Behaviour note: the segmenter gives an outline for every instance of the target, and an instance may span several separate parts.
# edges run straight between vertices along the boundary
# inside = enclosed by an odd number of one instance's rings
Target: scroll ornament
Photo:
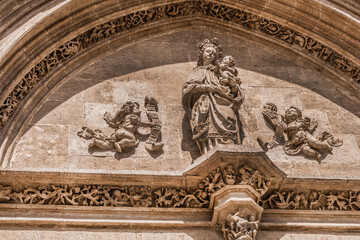
[[[265,141],[262,137],[258,137],[258,141],[261,147],[266,150],[276,147],[284,142],[284,149],[286,154],[291,155],[296,155],[301,154],[307,157],[317,159],[319,162],[327,153],[331,153],[334,147],[338,147],[343,144],[342,140],[336,138],[331,134],[327,132],[323,132],[320,136],[316,137],[313,135],[318,125],[316,120],[306,117],[302,117],[302,112],[297,108],[293,106],[286,110],[285,116],[278,114],[276,105],[272,103],[267,103],[263,108],[262,113],[266,121],[274,132],[275,133],[271,141]]]
[[[139,104],[135,102],[129,101],[122,105],[119,111],[113,116],[107,112],[104,115],[104,119],[109,126],[115,130],[111,136],[107,136],[104,132],[98,129],[93,130],[87,127],[84,127],[77,133],[79,137],[90,140],[89,148],[95,148],[103,150],[111,150],[115,148],[120,153],[137,146],[140,143],[136,136],[138,132],[137,131],[139,127],[150,127],[151,131],[148,139],[145,144],[146,149],[151,152],[161,150],[165,144],[157,141],[161,133],[161,122],[157,112],[158,112],[158,103],[155,98],[146,96],[145,101],[145,107],[147,110],[147,116],[150,121],[141,121],[141,113]]]

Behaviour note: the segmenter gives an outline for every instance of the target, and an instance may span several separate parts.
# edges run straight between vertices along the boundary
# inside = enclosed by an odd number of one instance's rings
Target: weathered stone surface
[[[237,62],[237,67],[246,99],[240,110],[240,119],[244,121],[245,138],[243,144],[248,147],[258,148],[256,136],[263,135],[270,138],[273,132],[266,124],[261,114],[261,107],[268,102],[274,102],[281,112],[293,105],[304,110],[304,115],[314,118],[320,122],[317,132],[330,131],[337,137],[344,137],[344,146],[337,148],[323,160],[321,165],[300,156],[286,156],[281,148],[268,151],[270,158],[288,174],[296,176],[313,176],[330,177],[337,173],[338,161],[342,161],[343,169],[341,176],[352,174],[358,175],[351,166],[355,166],[358,144],[352,134],[359,136],[357,126],[359,122],[358,117],[350,112],[356,109],[357,103],[334,98],[334,93],[323,90],[338,87],[328,80],[332,77],[324,72],[319,72],[306,60],[301,64],[300,58],[287,50],[274,49],[268,44],[254,43],[247,39],[236,38],[226,33],[221,34],[201,29],[190,29],[153,38],[116,51],[107,56],[100,58],[71,77],[49,97],[34,117],[31,124],[57,125],[61,124],[69,126],[63,140],[68,139],[66,151],[74,160],[68,162],[69,166],[76,163],[75,169],[83,171],[87,169],[103,171],[139,170],[180,171],[199,156],[198,148],[192,139],[190,127],[181,107],[181,89],[189,74],[194,67],[197,56],[195,44],[201,39],[217,37],[222,44],[224,53],[233,55]],[[114,112],[127,100],[138,101],[141,106],[146,95],[157,97],[162,124],[162,138],[165,143],[162,155],[150,155],[144,148],[141,142],[134,152],[121,155],[108,151],[95,156],[87,147],[85,141],[75,134],[83,125],[104,130],[108,127],[102,118],[105,111]],[[13,157],[14,167],[20,169],[19,149],[24,145],[18,145]],[[20,143],[32,135],[26,134],[20,139]],[[70,168],[64,162],[59,171]],[[42,168],[54,168],[45,162]],[[147,119],[142,105],[142,118]],[[147,134],[148,130],[140,129],[141,133]],[[311,90],[301,86],[314,86]],[[32,125],[28,125],[27,130],[32,131]],[[45,134],[39,138],[47,138]],[[138,137],[145,139],[147,135]],[[327,83],[320,87],[321,82]]]
[[[63,125],[35,125],[25,134],[23,139],[19,141],[17,150],[18,150],[17,154],[24,155],[30,155],[34,154],[41,155],[50,155],[64,156],[68,155],[68,146],[69,126]]]
[[[95,31],[84,34],[93,39],[105,37],[107,39],[78,54],[68,62],[56,61],[57,69],[43,77],[30,94],[26,85],[40,74],[29,74],[13,93],[15,98],[2,109],[0,128],[12,116],[12,121],[4,140],[9,140],[8,162],[1,164],[5,169],[0,176],[1,239],[163,239],[202,240],[223,239],[219,228],[210,228],[212,209],[206,209],[202,220],[188,216],[184,223],[184,210],[174,211],[175,216],[169,223],[169,208],[156,212],[172,196],[170,205],[179,200],[163,189],[158,191],[156,208],[135,208],[134,213],[118,205],[120,212],[109,206],[99,209],[100,205],[106,205],[108,189],[118,185],[147,184],[159,186],[176,184],[177,198],[181,188],[181,198],[191,202],[193,198],[203,201],[204,191],[207,199],[218,188],[242,178],[246,179],[246,174],[230,174],[224,167],[230,162],[235,165],[244,162],[259,166],[256,157],[263,156],[267,163],[265,171],[276,169],[272,162],[288,175],[275,174],[278,179],[272,183],[251,171],[260,184],[255,184],[263,194],[284,190],[284,196],[295,191],[307,191],[311,189],[325,191],[322,206],[329,211],[301,211],[307,208],[293,210],[265,209],[276,216],[262,226],[256,239],[343,240],[358,240],[360,227],[357,212],[360,208],[359,170],[360,142],[360,102],[357,93],[341,83],[340,76],[344,75],[355,89],[359,77],[357,53],[359,32],[353,15],[357,10],[345,0],[340,9],[336,9],[338,0],[321,1],[249,0],[234,2],[225,0],[223,4],[202,2],[207,9],[203,15],[203,6],[199,4],[195,18],[180,17],[157,28],[135,28],[119,36]],[[6,97],[23,75],[41,59],[70,38],[99,23],[122,15],[119,10],[128,7],[128,12],[141,11],[130,15],[130,24],[152,21],[149,25],[161,24],[170,17],[143,10],[152,6],[151,1],[53,1],[51,7],[41,0],[17,2],[10,0],[0,4],[0,19],[6,20],[0,31],[0,55],[5,57],[0,72],[2,85],[0,91]],[[180,101],[182,88],[194,66],[198,53],[194,47],[201,39],[219,37],[225,53],[235,57],[246,100],[239,112],[246,137],[241,148],[215,149],[218,154],[207,163],[212,164],[217,161],[218,169],[209,172],[199,159],[191,164],[200,154],[192,137],[188,116],[184,116]],[[114,132],[104,124],[103,113],[116,111],[128,100],[140,102],[144,117],[143,99],[146,95],[154,96],[158,99],[162,128],[161,141],[166,143],[160,154],[145,151],[144,144],[150,129],[142,128],[136,138],[140,140],[139,147],[127,153],[118,153],[112,150],[95,152],[76,134],[84,124],[99,129],[109,135]],[[318,162],[300,156],[286,156],[281,146],[268,151],[267,155],[260,151],[256,136],[272,137],[273,133],[261,116],[261,107],[268,102],[274,102],[281,112],[293,105],[301,109],[304,115],[320,121],[316,134],[326,131],[343,140],[342,148],[335,148]],[[86,210],[60,203],[69,196],[80,195],[78,189],[81,184],[89,184],[93,194],[103,194],[101,200],[89,202]],[[243,25],[250,24],[250,29],[262,29],[264,39],[259,39],[246,28],[235,29],[234,15],[221,11],[234,8],[245,9],[244,16],[253,17],[246,12],[256,13],[265,19],[253,19],[255,24],[241,20]],[[50,11],[45,11],[59,3],[64,5],[61,22],[56,14],[46,17],[47,22],[30,29]],[[62,50],[56,52],[56,56],[65,59],[78,52],[77,48],[62,46]],[[198,166],[198,175],[180,175],[188,167]],[[304,57],[281,47],[273,42],[280,42],[294,51],[309,55]],[[314,37],[316,45],[302,46],[301,41],[310,40]],[[297,208],[296,201],[297,192],[292,198],[291,209]],[[43,204],[40,199],[52,199],[56,202]],[[304,31],[312,38],[297,38]],[[22,28],[7,37],[3,37],[23,24]],[[205,186],[197,185],[204,170],[207,175],[200,180]],[[150,34],[163,34],[163,30],[170,32],[157,38]],[[26,14],[30,9],[33,13],[30,20]],[[328,70],[340,73],[335,78]],[[6,194],[11,184],[13,195]],[[210,29],[219,20],[218,29]],[[125,42],[131,46],[118,49]],[[74,187],[65,190],[64,183]],[[102,25],[102,30],[114,31]],[[8,53],[12,46],[20,47]],[[318,61],[315,66],[308,58]],[[19,39],[26,32],[26,40]],[[125,27],[118,24],[116,31]],[[194,215],[199,213],[200,209],[194,209]],[[342,14],[353,17],[340,18]],[[305,222],[295,222],[302,217]],[[210,11],[209,6],[219,7]],[[24,200],[28,205],[18,204]],[[230,23],[224,16],[232,19]],[[281,203],[285,200],[278,196]],[[135,214],[140,220],[134,220]]]

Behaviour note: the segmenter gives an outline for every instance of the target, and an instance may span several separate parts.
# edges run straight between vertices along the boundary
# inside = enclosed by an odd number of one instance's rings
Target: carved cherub
[[[308,205],[308,200],[306,198],[305,194],[303,193],[299,194],[296,194],[294,197],[294,205],[293,203],[294,209],[306,209]]]
[[[277,113],[277,108],[273,103],[268,103],[263,108],[262,112],[266,121],[274,131],[275,133],[272,141],[266,142],[260,137],[258,137],[258,141],[261,147],[266,150],[273,148],[284,142],[284,149],[286,154],[293,155],[302,154],[310,158],[316,158],[319,162],[323,153],[331,153],[334,147],[338,147],[342,145],[342,141],[334,138],[329,132],[323,132],[320,137],[316,138],[313,135],[318,125],[317,121],[311,119],[307,117],[302,117],[302,112],[297,108],[293,106],[286,110],[285,115],[283,116]]]
[[[239,209],[239,211],[234,214],[235,215],[229,214],[228,215],[223,223],[222,229],[223,233],[224,239],[239,240],[255,240],[259,226],[259,221],[256,221],[256,220],[255,216],[250,216],[249,215],[248,220],[243,218],[242,215],[243,215],[241,209]]]
[[[135,102],[129,101],[124,104],[118,112],[113,116],[107,112],[104,115],[104,119],[109,126],[116,129],[114,134],[115,138],[115,142],[114,145],[117,151],[121,152],[125,149],[133,147],[138,145],[139,141],[135,136],[136,131],[140,127],[151,127],[153,124],[149,122],[143,122],[141,119],[141,112],[139,109],[139,104]]]
[[[10,195],[12,191],[12,187],[3,187],[1,184],[0,187],[0,200],[9,200],[10,198],[10,196],[8,195]]]
[[[309,200],[310,204],[309,203],[309,208],[312,209],[324,210],[328,203],[327,198],[322,192],[320,192],[312,191],[309,196]]]
[[[229,164],[229,166],[228,164],[224,170],[225,179],[225,183],[229,185],[234,185],[236,180],[236,172],[233,166]]]
[[[84,126],[81,131],[78,132],[78,136],[86,139],[90,139],[89,148],[98,148],[104,150],[110,150],[114,148],[119,152],[122,152],[138,145],[139,141],[136,136],[138,128],[143,127],[151,127],[151,132],[145,146],[147,150],[154,151],[162,149],[164,144],[156,142],[160,134],[161,126],[161,122],[157,113],[157,101],[152,97],[145,97],[145,106],[147,110],[147,115],[150,121],[143,121],[141,118],[141,113],[139,104],[133,101],[129,101],[122,105],[119,111],[113,116],[107,112],[105,113],[103,118],[110,127],[115,129],[115,131],[111,136],[107,136],[105,133],[98,129],[93,130]]]

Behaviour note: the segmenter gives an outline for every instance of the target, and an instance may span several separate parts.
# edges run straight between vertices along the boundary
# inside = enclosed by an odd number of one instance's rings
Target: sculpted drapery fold
[[[240,144],[243,137],[241,127],[241,123],[239,120],[238,111],[244,99],[244,97],[240,89],[241,82],[234,67],[235,63],[234,59],[230,56],[225,56],[220,63],[219,59],[222,55],[221,48],[216,38],[211,41],[205,40],[199,46],[199,58],[197,64],[198,66],[193,70],[183,88],[183,95],[182,102],[186,113],[189,117],[194,140],[195,140],[202,154],[219,144]]]

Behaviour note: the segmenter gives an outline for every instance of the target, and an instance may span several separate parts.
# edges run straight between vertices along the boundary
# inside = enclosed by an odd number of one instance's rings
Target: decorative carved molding
[[[152,22],[184,16],[197,15],[213,18],[248,28],[275,38],[291,46],[297,47],[301,51],[339,71],[348,77],[350,81],[360,83],[360,67],[355,64],[327,46],[304,34],[270,20],[245,11],[214,2],[210,1],[202,1],[196,0],[169,4],[154,8],[132,13],[97,26],[83,33],[59,47],[48,55],[33,67],[21,80],[15,87],[5,100],[0,107],[0,129],[2,129],[12,115],[13,115],[19,104],[37,83],[43,79],[46,74],[71,57],[89,46],[115,34]]]
[[[301,192],[297,193],[293,191],[273,191],[260,201],[260,205],[264,208],[279,209],[294,209],[317,210],[321,210],[360,211],[360,192],[356,191],[319,191],[314,190],[307,192]]]
[[[23,204],[58,205],[99,206],[136,207],[153,207],[208,208],[212,195],[227,185],[245,185],[250,186],[262,196],[259,200],[259,205],[266,209],[322,210],[356,211],[360,211],[360,191],[347,190],[341,191],[320,191],[315,189],[304,192],[293,190],[279,191],[278,188],[269,190],[270,182],[261,172],[246,165],[240,165],[236,168],[232,165],[228,165],[223,168],[217,167],[201,180],[197,188],[186,189],[179,187],[167,187],[133,186],[87,185],[50,185],[34,187],[30,186],[25,186],[21,191],[16,191],[13,187],[0,185],[0,203],[8,204],[12,203]]]
[[[284,116],[277,113],[277,106],[272,103],[267,103],[263,108],[262,113],[266,121],[275,133],[272,141],[268,142],[264,141],[261,136],[257,138],[261,147],[265,150],[273,148],[284,142],[284,149],[286,154],[293,155],[302,154],[310,158],[316,158],[319,162],[327,153],[331,153],[333,147],[338,147],[343,144],[342,140],[335,139],[333,135],[327,132],[324,132],[316,138],[313,135],[319,123],[315,120],[302,116],[302,112],[297,108],[293,106],[287,109]],[[287,138],[285,140],[284,132]]]
[[[110,113],[106,112],[103,117],[106,122],[111,128],[115,129],[115,131],[111,136],[107,136],[104,132],[98,129],[93,130],[87,127],[82,127],[82,130],[77,133],[80,138],[90,139],[89,148],[97,148],[103,150],[111,150],[115,148],[120,153],[125,151],[138,145],[139,141],[136,136],[138,132],[136,131],[140,127],[151,127],[151,132],[145,146],[147,150],[151,152],[163,149],[164,144],[156,141],[161,133],[161,122],[158,115],[158,104],[155,98],[146,96],[145,100],[145,107],[147,110],[147,115],[150,122],[145,122],[141,120],[141,112],[139,108],[139,104],[135,102],[129,101],[122,105],[119,111],[112,117]]]
[[[4,187],[0,185],[0,202],[7,203],[35,204],[60,205],[108,206],[149,207],[178,207],[205,208],[209,207],[211,195],[226,185],[250,185],[261,194],[265,193],[270,184],[260,172],[244,165],[238,167],[238,172],[231,171],[236,168],[229,164],[225,169],[221,170],[221,167],[216,168],[200,181],[198,188],[192,189],[173,188],[169,187],[153,188],[146,186],[115,186],[93,185],[72,186],[66,185],[54,185],[34,187],[26,187],[21,191],[15,191],[12,187],[8,186]]]

